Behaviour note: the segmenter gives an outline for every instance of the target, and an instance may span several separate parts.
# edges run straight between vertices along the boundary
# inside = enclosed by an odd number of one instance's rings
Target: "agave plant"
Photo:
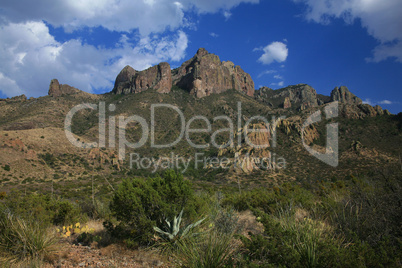
[[[194,223],[188,225],[184,228],[180,229],[180,225],[182,220],[183,209],[178,216],[177,218],[176,215],[170,223],[167,219],[165,221],[167,225],[167,231],[164,231],[157,227],[153,227],[154,230],[162,235],[162,239],[163,238],[170,241],[175,241],[184,237],[188,234],[190,230],[194,228],[200,224],[206,219],[204,218]]]

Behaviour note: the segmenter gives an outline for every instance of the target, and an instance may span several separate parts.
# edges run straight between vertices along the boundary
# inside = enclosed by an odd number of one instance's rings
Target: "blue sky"
[[[69,84],[87,92],[102,93],[110,91],[120,70],[128,63],[138,71],[167,60],[174,68],[193,56],[200,46],[220,56],[221,60],[230,60],[251,74],[257,88],[267,86],[275,89],[298,83],[306,83],[314,87],[318,93],[328,95],[335,86],[345,85],[355,94],[372,105],[378,104],[394,113],[402,112],[402,1],[396,0],[208,0],[201,1],[189,0],[87,0],[31,1],[25,0],[13,1],[8,0],[0,2],[0,97],[10,97],[22,94],[35,97],[46,95],[51,78],[58,78],[60,83]]]

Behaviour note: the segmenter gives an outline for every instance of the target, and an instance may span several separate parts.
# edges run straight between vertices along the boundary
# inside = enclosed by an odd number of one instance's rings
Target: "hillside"
[[[341,266],[400,265],[399,247],[400,227],[396,224],[400,215],[402,122],[401,114],[393,115],[379,106],[366,105],[345,86],[335,87],[329,96],[321,95],[308,84],[298,84],[275,90],[265,87],[255,90],[251,76],[231,62],[221,62],[218,56],[200,48],[194,56],[173,71],[166,62],[138,72],[128,65],[117,75],[115,85],[111,92],[99,95],[87,93],[53,79],[47,96],[27,99],[24,95],[0,101],[0,210],[3,205],[29,220],[34,219],[48,228],[58,228],[65,247],[77,253],[77,262],[70,253],[57,253],[51,265],[86,265],[87,255],[103,252],[107,257],[93,258],[112,264],[110,249],[119,248],[113,255],[120,265],[131,265],[143,258],[129,250],[136,249],[141,256],[149,254],[152,262],[162,265],[161,258],[169,268],[177,265],[178,255],[167,255],[154,226],[161,228],[163,222],[184,212],[187,223],[208,219],[199,227],[206,233],[210,231],[233,248],[225,262],[235,267],[277,265],[296,267],[307,263],[298,247],[291,246],[291,242],[315,229],[318,233],[315,250],[326,267]],[[96,220],[97,231],[85,232],[79,225],[89,219]],[[164,249],[156,254],[143,251],[150,245]],[[326,162],[316,155],[336,156],[335,162]],[[180,253],[182,249],[174,242],[171,251]],[[65,129],[70,118],[71,132]],[[290,243],[277,247],[281,240]],[[387,261],[378,261],[387,254]],[[0,216],[0,231],[4,222]],[[258,249],[262,255],[252,254]],[[126,261],[128,255],[132,263]]]
[[[2,186],[7,187],[27,181],[49,181],[55,178],[72,180],[81,178],[85,172],[88,176],[132,173],[151,174],[153,168],[129,170],[129,153],[134,152],[142,157],[170,158],[173,152],[175,156],[192,158],[190,167],[185,174],[190,177],[211,173],[210,181],[229,180],[239,176],[243,178],[246,184],[255,184],[248,178],[257,177],[258,183],[275,183],[286,180],[313,180],[351,174],[384,165],[399,165],[399,147],[395,144],[401,144],[401,133],[398,118],[378,106],[374,107],[364,104],[345,87],[337,88],[327,97],[320,95],[310,86],[302,84],[275,90],[263,87],[250,96],[239,90],[225,90],[201,97],[188,88],[182,89],[173,84],[185,86],[182,81],[192,84],[189,74],[183,74],[183,79],[177,77],[181,70],[202,62],[197,72],[221,77],[221,71],[215,72],[216,67],[205,70],[208,60],[219,66],[219,57],[200,49],[194,57],[177,70],[173,70],[172,88],[168,91],[155,89],[137,90],[132,93],[120,94],[124,91],[122,81],[122,72],[116,79],[115,91],[101,95],[88,94],[52,80],[48,96],[27,99],[22,96],[2,101],[0,107],[0,130],[1,144],[0,162],[3,166],[8,165],[13,172],[1,170]],[[217,148],[211,144],[211,135],[193,133],[188,136],[192,143],[205,145],[203,149],[196,149],[183,137],[174,147],[162,148],[152,148],[150,136],[142,147],[133,150],[128,149],[124,159],[118,159],[119,133],[118,118],[136,115],[145,119],[150,130],[152,104],[161,104],[174,106],[183,114],[184,123],[177,111],[167,107],[155,108],[155,144],[169,144],[180,136],[182,123],[186,124],[195,116],[203,116],[211,125],[210,134],[229,127],[227,120],[212,120],[219,116],[226,116],[236,123],[233,129],[236,142],[238,134],[238,116],[241,112],[241,129],[249,118],[257,115],[265,118],[270,123],[281,116],[285,118],[276,122],[278,127],[275,149],[271,137],[267,137],[269,145],[266,149],[254,152],[244,144],[244,134],[242,145],[236,144],[231,150]],[[324,107],[332,101],[339,101],[339,117],[331,121],[339,123],[339,165],[334,168],[312,157],[302,145],[301,134],[302,124],[310,114]],[[75,106],[83,103],[98,104],[104,102],[106,107],[114,105],[115,111],[105,110],[106,142],[104,148],[77,148],[68,141],[64,132],[64,123],[67,113]],[[272,165],[260,170],[255,163],[243,163],[240,174],[232,167],[228,169],[204,168],[192,169],[196,152],[211,157],[226,157],[233,161],[235,156],[247,157],[248,151],[251,158],[269,157],[274,163],[273,156],[286,161],[286,168],[276,168]],[[82,142],[99,141],[99,105],[97,110],[84,109],[73,116],[72,131]],[[306,128],[305,138],[308,144],[315,144],[316,148],[325,147],[325,126],[329,121],[324,121]],[[139,142],[143,128],[133,122],[126,125],[125,133],[128,142]],[[115,147],[107,146],[109,141],[109,115],[115,118]],[[230,131],[222,131],[213,139],[222,145],[230,141]],[[205,128],[207,121],[197,119],[191,128]],[[145,77],[146,70],[128,79],[135,85],[138,77]],[[227,62],[222,62],[222,68],[226,68]],[[116,87],[122,88],[116,95]],[[163,76],[155,75],[158,80]]]

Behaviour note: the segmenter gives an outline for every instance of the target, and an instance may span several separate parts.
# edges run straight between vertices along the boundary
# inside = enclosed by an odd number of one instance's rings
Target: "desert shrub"
[[[75,204],[69,201],[65,200],[59,200],[51,203],[49,209],[53,210],[54,214],[52,218],[54,226],[55,225],[66,225],[71,224],[76,222],[80,222],[81,216],[81,212],[79,207]]]
[[[8,211],[4,207],[0,209],[0,263],[2,263],[2,267],[30,267],[41,266],[43,259],[54,251],[57,240],[54,235],[49,232],[38,224],[32,221],[25,220],[14,215]]]
[[[246,259],[251,263],[266,266],[270,265],[275,266],[298,267],[330,267],[339,266],[339,260],[346,250],[342,239],[336,236],[331,228],[323,221],[309,217],[308,214],[299,212],[306,210],[299,208],[296,209],[289,208],[285,209],[279,209],[276,215],[270,215],[264,214],[261,221],[265,229],[265,233],[261,235],[251,235],[250,238],[242,237],[242,241],[246,250]]]
[[[367,177],[353,177],[348,188],[348,193],[344,194],[343,198],[331,203],[327,202],[323,203],[324,208],[330,222],[335,228],[336,232],[345,236],[347,242],[351,244],[351,259],[360,260],[356,265],[365,266],[396,266],[401,260],[402,245],[400,239],[402,232],[402,228],[400,224],[400,216],[402,212],[402,188],[400,182],[400,171],[395,171],[389,170],[385,172],[380,172],[373,174],[373,178]]]
[[[81,209],[82,213],[86,214],[89,218],[96,219],[106,219],[110,218],[110,214],[111,214],[109,205],[110,201],[109,202],[108,198],[102,197],[98,197],[93,200],[91,199],[93,198],[85,198],[82,200],[80,200],[79,205]]]
[[[238,193],[227,194],[222,201],[223,206],[232,205],[236,210],[241,211],[248,210],[246,209],[254,210],[258,209],[267,213],[274,213],[279,208],[285,205],[296,204],[309,209],[314,207],[316,202],[316,196],[310,191],[294,183],[285,183],[278,187],[274,187],[270,189],[262,188],[255,189]]]
[[[146,179],[137,178],[124,180],[119,186],[114,195],[110,207],[112,213],[120,223],[114,227],[108,222],[104,225],[115,235],[136,241],[140,244],[150,244],[154,233],[153,227],[156,226],[162,228],[165,219],[171,219],[184,209],[184,218],[192,222],[197,219],[197,210],[201,203],[192,189],[190,182],[183,179],[182,174],[169,170],[162,177],[158,176]]]
[[[230,257],[235,250],[232,244],[233,238],[233,234],[225,234],[216,232],[212,230],[199,236],[192,236],[179,242],[177,250],[173,254],[173,260],[178,266],[185,267],[230,267],[231,261]]]
[[[209,215],[209,220],[217,233],[232,234],[238,231],[238,227],[239,217],[237,212],[232,206],[228,206],[224,207],[221,203],[223,196],[221,192],[217,192],[216,197],[209,203],[211,203]]]
[[[51,225],[68,225],[77,222],[85,222],[88,218],[80,212],[82,211],[77,204],[65,199],[55,199],[50,196],[51,195],[31,193],[33,194],[22,195],[19,191],[12,191],[4,200],[4,205],[14,214],[28,221],[34,221],[44,227],[47,227]]]

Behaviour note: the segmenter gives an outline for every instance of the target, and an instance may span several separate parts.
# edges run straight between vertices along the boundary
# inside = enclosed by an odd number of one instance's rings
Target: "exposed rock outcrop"
[[[230,144],[232,145],[225,148],[220,148],[218,152],[218,157],[224,156],[230,159],[228,167],[239,170],[241,170],[246,173],[249,173],[255,170],[264,169],[271,169],[276,168],[276,163],[270,162],[271,154],[268,148],[271,147],[273,131],[272,127],[263,123],[257,123],[255,124],[250,124],[247,133],[245,128],[241,128],[235,133],[233,140],[237,140],[240,135],[242,138],[242,144],[238,145]],[[247,141],[244,139],[247,135]]]
[[[385,115],[389,115],[391,114],[387,111],[389,110],[384,110],[379,106],[377,105],[374,107],[368,104],[343,104],[341,103],[339,107],[341,116],[351,119],[360,119],[366,117],[373,117],[382,115],[387,114]]]
[[[115,81],[115,85],[112,93],[121,94],[138,93],[152,88],[156,90],[161,93],[166,93],[170,92],[172,85],[172,79],[170,66],[168,62],[163,62],[155,66],[149,68],[143,71],[135,71],[132,67],[128,66],[124,67],[117,77]]]
[[[66,84],[59,84],[59,81],[56,79],[52,79],[50,83],[48,94],[50,96],[55,97],[59,97],[65,95],[69,95],[79,93],[80,91],[79,89],[72,87]]]
[[[346,86],[342,86],[340,87],[335,87],[332,91],[330,97],[331,97],[331,101],[338,101],[343,104],[362,104],[362,100],[349,91],[347,87]]]
[[[274,90],[268,87],[264,86],[254,91],[254,98],[266,104],[270,107],[272,107],[274,106],[270,99],[272,97]]]
[[[286,109],[291,108],[291,104],[290,99],[289,97],[286,97],[283,104],[283,108]]]
[[[291,107],[295,109],[302,110],[313,107],[317,107],[322,102],[318,100],[315,89],[310,86],[306,84],[299,84],[297,85],[289,86],[281,89],[275,90],[268,88],[264,87],[256,91],[256,99],[270,104],[271,107],[276,108],[283,108],[287,109]]]
[[[0,104],[13,103],[21,102],[25,102],[27,99],[26,95],[22,94],[23,95],[16,96],[11,98],[3,99],[0,98]]]
[[[221,93],[229,89],[234,89],[250,96],[253,96],[254,92],[254,83],[250,75],[242,70],[240,66],[235,66],[233,62],[227,61],[221,62],[218,56],[210,53],[201,47],[194,57],[184,63],[178,68],[173,71],[173,84],[188,91],[199,98],[207,96],[216,93]]]

